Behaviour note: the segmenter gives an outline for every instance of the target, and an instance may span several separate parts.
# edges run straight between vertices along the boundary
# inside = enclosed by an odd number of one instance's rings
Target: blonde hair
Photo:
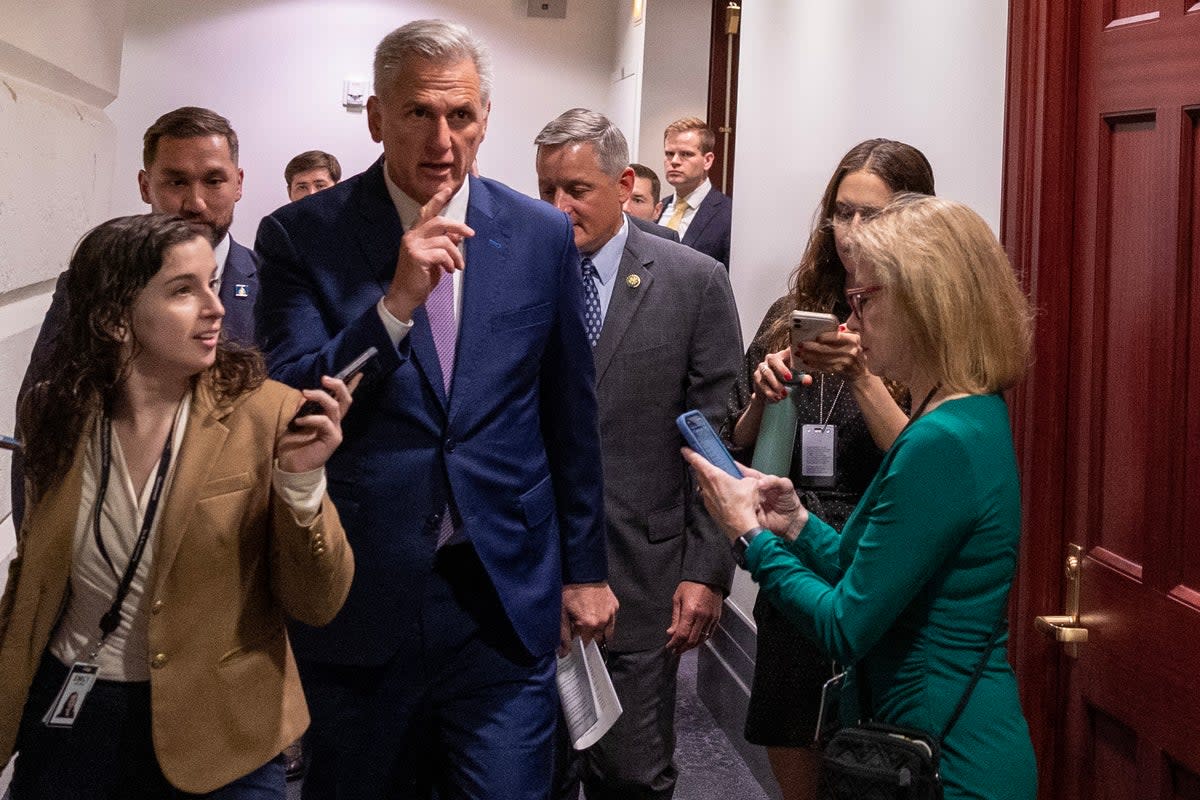
[[[1027,367],[1032,339],[1032,313],[1027,299],[1018,284],[1008,258],[986,222],[966,205],[941,198],[906,193],[897,196],[876,218],[854,227],[849,240],[860,261],[860,269],[874,276],[872,281],[888,289],[909,333],[915,361],[951,392],[992,393],[1008,389],[1021,380]]]
[[[667,126],[664,132],[664,140],[670,136],[695,131],[698,135],[701,154],[707,154],[714,151],[716,139],[715,134],[705,121],[698,117],[692,116],[678,119]]]

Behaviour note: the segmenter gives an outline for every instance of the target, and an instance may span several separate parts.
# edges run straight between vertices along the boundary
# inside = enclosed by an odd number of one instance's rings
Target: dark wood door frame
[[[1053,765],[1061,759],[1054,724],[1066,686],[1058,648],[1032,628],[1036,615],[1061,613],[1065,600],[1062,596],[1066,486],[1066,436],[1060,425],[1067,412],[1066,378],[1070,360],[1070,277],[1073,256],[1075,105],[1078,60],[1076,4],[1059,0],[1010,0],[1004,169],[1001,231],[1003,243],[1038,312],[1032,368],[1025,381],[1011,395],[1014,430],[1022,476],[1024,533],[1011,611],[1010,656],[1020,681],[1023,707],[1032,731],[1039,764],[1040,797],[1059,797]]]
[[[733,172],[736,141],[736,119],[740,34],[729,36],[727,29],[730,0],[712,0],[707,117],[708,126],[717,134],[714,163],[708,173],[713,185],[729,197],[733,195]],[[725,127],[727,87],[729,91],[728,110],[730,123],[726,132]],[[728,132],[728,162],[726,170],[724,136]],[[739,6],[744,6],[746,0],[736,0]],[[728,74],[732,77],[727,81],[727,65],[731,67]]]

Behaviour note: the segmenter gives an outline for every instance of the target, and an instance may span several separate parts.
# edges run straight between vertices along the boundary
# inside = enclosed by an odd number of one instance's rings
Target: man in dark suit
[[[306,742],[305,798],[424,797],[434,785],[445,798],[544,798],[549,789],[556,711],[555,650],[572,631],[591,641],[611,635],[617,602],[607,584],[601,472],[593,371],[584,325],[578,256],[566,216],[494,181],[467,176],[486,130],[492,81],[487,51],[463,26],[423,19],[389,33],[377,47],[367,119],[373,140],[383,143],[384,157],[365,172],[278,210],[261,222],[256,245],[262,261],[258,329],[272,376],[297,386],[312,386],[372,345],[377,348],[344,425],[344,442],[328,465],[329,487],[359,564],[347,602],[336,619],[321,630],[296,624],[290,630],[313,720]]]
[[[218,266],[219,295],[226,311],[222,327],[228,338],[246,344],[254,344],[253,311],[258,284],[256,256],[249,249],[235,242],[229,233],[235,205],[242,195],[243,172],[238,165],[238,137],[227,119],[207,108],[182,107],[162,115],[146,131],[143,138],[143,168],[137,176],[141,196],[153,212],[176,214],[184,218],[213,244]],[[68,320],[65,271],[59,277],[49,309],[40,328],[18,395],[18,406],[28,387],[53,366],[49,362],[53,342]],[[18,528],[23,514],[23,473],[19,459],[14,457],[12,473],[13,519]]]
[[[714,158],[715,135],[700,118],[688,117],[673,122],[666,129],[664,137],[664,169],[667,182],[675,189],[675,194],[665,199],[659,223],[679,232],[682,243],[712,257],[729,269],[732,208],[732,201],[712,185],[708,177]]]
[[[608,643],[608,666],[624,711],[612,729],[583,755],[582,778],[588,799],[672,797],[677,772],[673,763],[676,671],[680,654],[702,642],[716,626],[734,569],[730,549],[691,489],[675,418],[686,409],[699,409],[715,422],[721,416],[741,358],[740,328],[728,276],[718,262],[681,245],[644,233],[621,211],[634,183],[624,136],[603,114],[574,108],[548,124],[536,138],[539,195],[570,215],[582,261],[586,315],[593,340],[604,476],[610,580],[621,609],[614,637]]]

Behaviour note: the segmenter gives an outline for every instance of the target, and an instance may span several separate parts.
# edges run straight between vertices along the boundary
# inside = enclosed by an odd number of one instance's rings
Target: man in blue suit
[[[154,212],[180,215],[213,244],[218,267],[219,295],[226,313],[221,327],[229,339],[248,345],[254,344],[253,310],[258,284],[256,259],[252,251],[236,242],[229,233],[235,205],[242,195],[243,172],[238,165],[238,137],[226,118],[206,108],[184,107],[163,114],[146,131],[143,138],[143,168],[138,175],[139,194]],[[49,309],[40,328],[18,395],[18,404],[30,385],[38,380],[53,366],[48,362],[53,342],[69,320],[64,271],[59,277]],[[23,513],[23,473],[19,459],[14,457],[12,473],[13,523],[19,527]]]
[[[675,189],[675,194],[665,199],[658,223],[678,232],[682,243],[708,255],[729,268],[732,209],[732,201],[712,185],[707,174],[714,161],[715,135],[702,119],[688,117],[673,122],[666,128],[664,136],[664,169],[667,182]]]
[[[593,365],[584,323],[579,258],[566,215],[493,181],[466,176],[486,131],[492,80],[489,55],[464,27],[427,19],[398,28],[379,43],[374,66],[376,92],[366,106],[369,129],[385,156],[365,172],[274,212],[260,226],[256,247],[262,260],[257,328],[273,376],[296,386],[312,386],[372,345],[377,348],[344,425],[345,440],[327,467],[329,488],[356,553],[357,572],[348,599],[339,616],[326,628],[290,627],[314,723],[305,742],[310,761],[304,797],[414,797],[545,798],[549,790],[556,708],[555,651],[570,633],[601,640],[611,634],[617,601],[607,585],[602,486]]]

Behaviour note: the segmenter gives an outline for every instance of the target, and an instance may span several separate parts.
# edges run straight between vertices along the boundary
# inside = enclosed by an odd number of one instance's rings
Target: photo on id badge
[[[96,682],[99,667],[94,664],[77,663],[72,666],[55,699],[43,720],[44,724],[49,727],[68,728],[73,726],[87,696]]]

